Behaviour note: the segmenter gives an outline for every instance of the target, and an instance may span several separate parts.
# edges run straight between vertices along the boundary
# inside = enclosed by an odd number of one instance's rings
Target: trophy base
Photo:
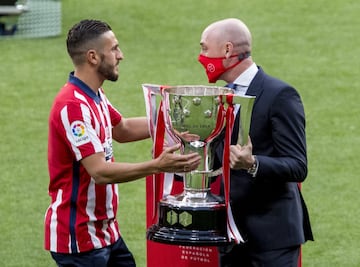
[[[176,245],[195,246],[222,246],[230,244],[227,237],[227,231],[226,218],[227,218],[225,205],[223,204],[214,205],[209,207],[203,206],[199,207],[183,206],[177,206],[163,201],[159,203],[159,219],[157,224],[150,227],[147,232],[147,239],[157,242]]]

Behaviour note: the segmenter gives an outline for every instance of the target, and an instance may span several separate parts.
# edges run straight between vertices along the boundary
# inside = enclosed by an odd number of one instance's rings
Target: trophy
[[[177,175],[183,177],[183,193],[176,195],[166,194],[158,201],[156,209],[156,222],[147,230],[147,238],[152,241],[170,244],[206,246],[219,246],[228,244],[234,240],[243,241],[241,235],[237,229],[232,217],[228,194],[229,190],[225,190],[225,197],[212,194],[211,189],[211,181],[213,177],[222,173],[224,167],[218,170],[213,169],[216,144],[225,127],[230,130],[233,125],[233,108],[235,104],[239,104],[240,110],[240,125],[238,141],[242,144],[246,143],[249,131],[252,108],[255,97],[245,96],[235,96],[232,89],[224,87],[191,85],[193,86],[174,86],[159,88],[157,93],[162,97],[160,110],[163,114],[158,117],[157,125],[162,124],[164,129],[153,131],[152,135],[160,134],[163,138],[165,132],[167,136],[173,143],[182,142],[181,153],[197,152],[201,157],[201,162],[197,169],[189,172],[185,169],[183,174],[171,174],[171,176]],[[225,189],[230,183],[228,174],[225,183]],[[156,86],[146,86],[154,89]],[[229,166],[227,171],[229,175]]]

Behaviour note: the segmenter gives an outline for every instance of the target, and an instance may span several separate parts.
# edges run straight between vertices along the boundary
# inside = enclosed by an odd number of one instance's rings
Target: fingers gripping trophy
[[[232,242],[241,243],[243,239],[233,220],[229,198],[230,176],[229,163],[229,151],[231,135],[234,122],[234,105],[239,105],[240,118],[238,144],[246,144],[248,136],[252,109],[255,97],[249,96],[236,96],[230,88],[223,87],[195,85],[187,86],[163,86],[147,84],[143,84],[143,88],[150,131],[154,142],[153,151],[153,157],[157,157],[165,145],[180,142],[182,146],[181,153],[197,152],[202,158],[201,163],[196,170],[189,172],[185,168],[182,174],[165,173],[153,176],[155,200],[153,215],[153,225],[147,230],[147,238],[152,241],[170,244],[183,245],[214,246],[226,245]],[[225,130],[224,161],[224,166],[217,170],[213,170],[215,150],[218,137]],[[224,196],[215,195],[211,193],[210,185],[213,177],[222,173],[224,189]],[[176,195],[170,195],[174,175],[181,176],[183,180],[183,193]]]

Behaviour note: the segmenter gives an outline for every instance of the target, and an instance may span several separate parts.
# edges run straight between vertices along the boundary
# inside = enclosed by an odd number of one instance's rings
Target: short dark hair
[[[69,30],[66,43],[67,45],[67,50],[69,55],[75,63],[80,63],[82,57],[81,55],[85,53],[89,48],[90,50],[89,44],[91,44],[91,41],[96,40],[99,36],[108,31],[112,30],[110,26],[105,22],[97,20],[93,20],[85,19],[76,24]]]

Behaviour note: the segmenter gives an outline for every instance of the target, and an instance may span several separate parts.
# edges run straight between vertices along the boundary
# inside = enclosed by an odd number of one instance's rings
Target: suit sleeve
[[[303,105],[300,96],[294,88],[288,87],[281,90],[275,98],[270,110],[270,117],[272,141],[272,153],[268,156],[258,155],[259,167],[257,177],[269,178],[289,182],[300,182],[304,181],[307,175],[306,135],[305,134],[305,117]]]

